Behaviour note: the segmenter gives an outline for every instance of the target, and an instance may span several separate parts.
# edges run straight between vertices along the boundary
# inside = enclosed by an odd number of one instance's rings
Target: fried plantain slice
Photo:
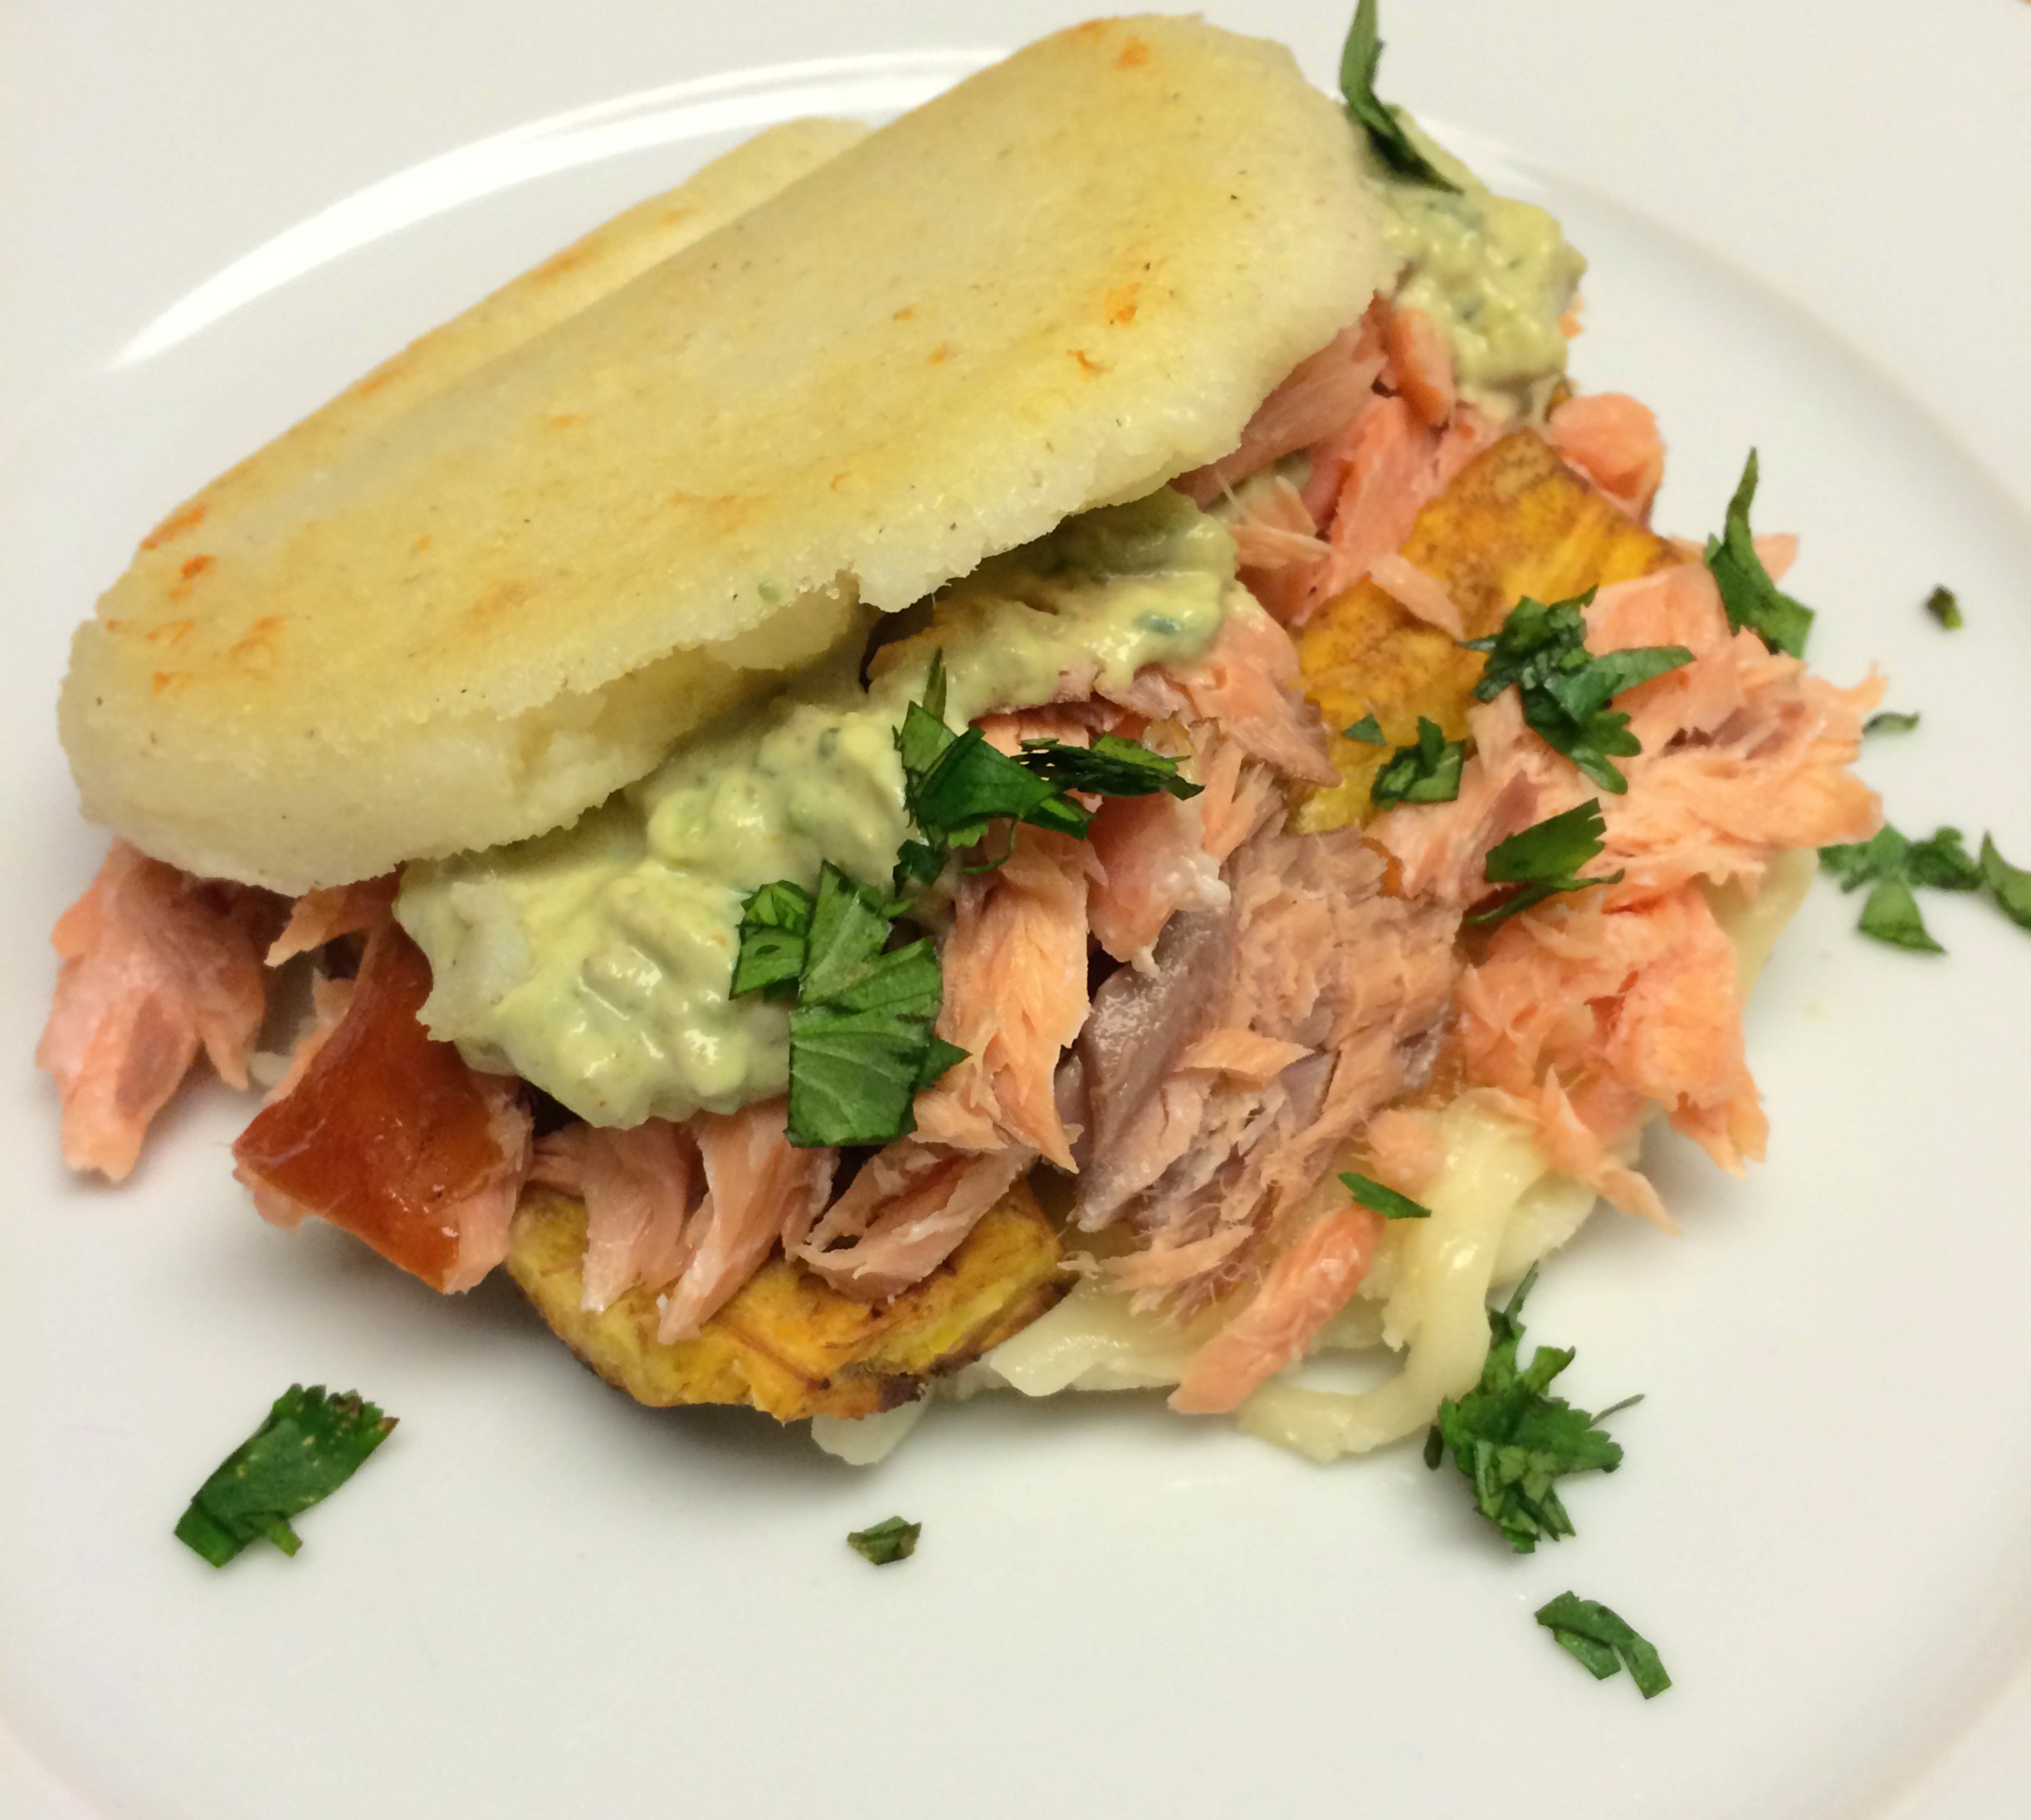
[[[1631,519],[1560,460],[1535,431],[1506,436],[1467,465],[1443,493],[1422,509],[1401,554],[1445,585],[1470,639],[1490,635],[1523,595],[1551,603],[1607,583],[1639,576],[1682,559],[1672,544]],[[1298,639],[1305,687],[1333,730],[1333,758],[1344,781],[1308,798],[1295,817],[1300,832],[1318,832],[1369,820],[1373,777],[1394,747],[1413,742],[1419,717],[1432,719],[1452,739],[1462,738],[1484,659],[1411,614],[1374,582],[1365,580],[1327,604]],[[1367,745],[1345,738],[1343,729],[1372,712],[1387,743]]]
[[[1060,1298],[1058,1236],[1025,1183],[1018,1183],[937,1271],[885,1304],[871,1304],[841,1294],[804,1267],[774,1256],[692,1339],[667,1344],[657,1339],[657,1296],[637,1288],[597,1314],[581,1306],[587,1216],[581,1203],[546,1188],[527,1189],[515,1216],[507,1267],[543,1318],[586,1364],[613,1385],[651,1407],[710,1403],[750,1405],[785,1422],[821,1413],[848,1418],[869,1415],[915,1399],[929,1378],[955,1370],[1034,1320]]]

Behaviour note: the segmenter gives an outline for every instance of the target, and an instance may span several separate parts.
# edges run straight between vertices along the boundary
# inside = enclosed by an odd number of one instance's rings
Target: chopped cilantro
[[[1430,1208],[1369,1178],[1355,1172],[1345,1172],[1339,1178],[1357,1203],[1389,1219],[1419,1219],[1430,1217]]]
[[[965,1059],[969,1052],[957,1045],[935,1037],[929,1046],[917,1084],[920,1091],[930,1087],[960,1061]]]
[[[1967,854],[1960,830],[1946,826],[1923,842],[1912,842],[1887,823],[1867,842],[1829,847],[1820,851],[1821,865],[1849,892],[1866,886],[1870,889],[1858,925],[1862,932],[1877,940],[1914,952],[1945,953],[1926,927],[1913,889],[1918,887],[1967,892],[1980,888],[1987,875],[1983,863]]]
[[[930,883],[938,876],[948,851],[978,843],[998,819],[1022,822],[1083,838],[1091,817],[1068,793],[1075,790],[1105,796],[1140,796],[1162,791],[1182,798],[1198,794],[1201,787],[1179,775],[1179,761],[1119,735],[1101,734],[1090,747],[1067,746],[1054,739],[1027,740],[1021,755],[1011,758],[989,744],[978,727],[954,734],[943,720],[947,686],[940,652],[934,652],[923,698],[909,705],[896,739],[906,778],[906,806],[924,838],[906,842],[898,856],[895,883]]]
[[[1884,710],[1872,715],[1864,724],[1863,731],[1865,735],[1883,731],[1905,732],[1913,730],[1920,725],[1920,713]]]
[[[1751,448],[1737,487],[1726,508],[1722,534],[1709,539],[1704,559],[1719,588],[1731,627],[1738,630],[1746,627],[1756,632],[1770,649],[1802,657],[1814,617],[1814,611],[1780,589],[1755,549],[1749,515],[1760,478],[1757,451]]]
[[[1374,713],[1370,711],[1344,729],[1345,737],[1362,744],[1379,746],[1388,743]]]
[[[1398,749],[1377,772],[1371,783],[1371,801],[1377,808],[1399,803],[1430,803],[1455,800],[1458,795],[1465,749],[1464,741],[1448,741],[1435,722],[1420,716],[1416,744]]]
[[[1568,1592],[1549,1602],[1535,1613],[1538,1623],[1550,1631],[1555,1641],[1581,1662],[1597,1680],[1609,1679],[1626,1665],[1642,1696],[1648,1700],[1672,1685],[1654,1647],[1609,1608]]]
[[[1049,783],[987,744],[977,727],[955,735],[944,721],[948,688],[941,650],[934,650],[921,699],[908,705],[895,739],[905,774],[906,807],[925,839],[906,842],[898,857],[897,880],[930,883],[942,869],[946,851],[979,842],[994,819],[1043,817],[1044,823],[1082,836],[1088,817]]]
[[[906,1559],[914,1554],[923,1525],[911,1523],[896,1515],[863,1530],[848,1533],[847,1544],[871,1564],[880,1567]]]
[[[1555,1486],[1560,1477],[1589,1471],[1614,1471],[1622,1462],[1623,1450],[1598,1426],[1610,1410],[1594,1417],[1549,1393],[1549,1387],[1575,1357],[1573,1350],[1537,1348],[1526,1368],[1518,1365],[1522,1308],[1537,1276],[1535,1268],[1518,1286],[1505,1309],[1488,1311],[1492,1341],[1478,1384],[1461,1398],[1444,1400],[1425,1443],[1425,1464],[1436,1470],[1449,1447],[1457,1466],[1472,1483],[1477,1506],[1518,1553],[1531,1553],[1539,1540],[1572,1535],[1575,1529]]]
[[[2013,866],[2003,859],[1991,837],[1985,834],[1979,860],[1983,878],[2001,910],[2022,928],[2031,929],[2031,872]]]
[[[1495,636],[1468,642],[1466,647],[1487,653],[1484,671],[1474,690],[1477,699],[1491,701],[1506,686],[1517,688],[1526,722],[1550,744],[1566,756],[1599,787],[1618,794],[1627,791],[1627,780],[1611,759],[1639,752],[1641,744],[1628,730],[1629,715],[1609,710],[1609,702],[1623,691],[1693,661],[1690,651],[1682,647],[1643,647],[1594,654],[1586,649],[1584,609],[1594,597],[1591,588],[1579,597],[1547,605],[1527,596],[1519,601]]]
[[[1521,888],[1468,920],[1491,925],[1526,910],[1554,895],[1618,881],[1624,876],[1621,869],[1609,875],[1580,876],[1578,869],[1599,856],[1604,845],[1604,820],[1598,798],[1526,828],[1492,847],[1485,862],[1485,876],[1491,886],[1518,885]]]
[[[1858,924],[1860,931],[1875,939],[1911,951],[1941,954],[1946,950],[1928,932],[1911,886],[1902,876],[1882,880],[1872,888]]]
[[[937,848],[920,840],[908,839],[900,847],[893,879],[898,890],[909,883],[928,885],[935,881],[944,868],[945,855]]]
[[[813,1147],[885,1144],[914,1130],[913,1099],[967,1054],[934,1034],[943,988],[939,953],[929,937],[891,947],[894,924],[911,909],[825,863],[815,896],[795,882],[781,880],[755,890],[745,900],[730,992],[790,1000],[788,1138],[793,1145]],[[1179,762],[1130,740],[1101,734],[1089,749],[1035,740],[1016,759],[990,747],[977,727],[954,734],[943,720],[947,690],[941,653],[934,652],[920,700],[909,704],[896,739],[905,775],[906,806],[924,838],[905,841],[897,854],[895,886],[935,883],[954,848],[978,843],[994,821],[1012,817],[1082,837],[1091,817],[1067,793],[1073,788],[1105,796],[1196,795],[1200,787],[1179,776]]]
[[[771,998],[793,997],[804,967],[813,908],[812,895],[801,886],[788,881],[779,881],[759,887],[745,900],[739,932],[740,945],[730,991],[733,997],[759,990]]]
[[[1942,585],[1935,587],[1924,603],[1925,610],[1946,630],[1960,629],[1964,624],[1964,617],[1953,592]]]
[[[1202,787],[1179,776],[1178,759],[1114,734],[1101,733],[1088,748],[1065,745],[1054,739],[1026,739],[1018,763],[1062,790],[1072,790],[1111,797],[1145,796],[1162,792],[1184,800],[1200,793]]]
[[[1340,72],[1340,88],[1349,115],[1365,129],[1378,154],[1400,175],[1441,189],[1457,192],[1458,187],[1436,168],[1411,139],[1394,110],[1378,98],[1374,87],[1383,46],[1379,33],[1376,0],[1360,0],[1343,49]]]
[[[1911,845],[1907,839],[1887,823],[1867,842],[1831,846],[1820,849],[1820,865],[1834,876],[1845,891],[1892,876],[1900,869]]]
[[[289,1520],[328,1496],[346,1481],[396,1426],[396,1420],[354,1393],[330,1395],[324,1388],[293,1385],[274,1404],[256,1432],[230,1455],[201,1486],[174,1528],[174,1535],[215,1567],[222,1567],[255,1540],[265,1538],[292,1557],[301,1544]]]
[[[1486,653],[1483,673],[1472,691],[1478,700],[1488,701],[1512,684],[1526,696],[1560,670],[1582,667],[1586,661],[1584,612],[1599,591],[1590,588],[1580,594],[1548,605],[1526,595],[1520,598],[1495,635],[1465,642],[1464,648]]]
[[[1984,880],[1980,864],[1966,851],[1960,830],[1949,827],[1941,828],[1927,841],[1910,844],[1905,860],[1907,873],[1913,885],[1955,891],[1978,890]]]
[[[898,739],[906,771],[906,801],[910,814],[935,851],[970,846],[983,839],[991,822],[1003,818],[1028,822],[1083,837],[1091,816],[1065,795],[1059,786],[990,745],[978,726],[955,735],[916,704],[910,705]],[[930,763],[912,764],[912,755],[931,749],[938,734],[945,737]]]
[[[937,949],[927,937],[884,951],[899,907],[827,862],[822,871],[796,1004],[790,1015],[789,1142],[804,1147],[883,1144],[914,1130],[914,1095],[958,1058],[933,1034],[943,991]]]

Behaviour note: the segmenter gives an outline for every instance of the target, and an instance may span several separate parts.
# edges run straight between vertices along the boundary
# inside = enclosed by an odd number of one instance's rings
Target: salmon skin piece
[[[442,1292],[468,1288],[506,1255],[509,1220],[530,1160],[530,1124],[517,1086],[475,1073],[452,1046],[430,1039],[417,1015],[430,988],[429,968],[419,949],[391,921],[369,937],[349,1007],[290,1093],[260,1111],[233,1145],[238,1174],[271,1217],[316,1216],[343,1228]]]

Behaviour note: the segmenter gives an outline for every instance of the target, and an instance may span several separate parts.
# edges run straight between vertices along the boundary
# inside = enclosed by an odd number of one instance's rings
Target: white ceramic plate
[[[227,1177],[238,1105],[188,1095],[124,1193],[73,1185],[56,1164],[52,1095],[27,1063],[51,973],[45,931],[95,864],[50,729],[66,634],[162,509],[426,324],[757,124],[793,111],[887,112],[965,66],[942,51],[1013,45],[1077,11],[1041,6],[359,0],[344,7],[25,4],[14,9],[0,427],[10,884],[0,955],[0,1151],[11,1164],[0,1228],[0,1812],[17,1820],[705,1813],[1671,1816],[2000,1815],[2031,1798],[2031,1220],[2022,1154],[2031,943],[1975,902],[1927,905],[1950,959],[1918,959],[1859,942],[1851,902],[1816,892],[1754,1008],[1750,1044],[1777,1129],[1770,1163],[1739,1185],[1661,1147],[1658,1173],[1688,1230],[1678,1243],[1605,1217],[1550,1274],[1533,1308],[1540,1335],[1579,1345],[1575,1395],[1651,1394],[1622,1424],[1628,1466],[1573,1493],[1578,1539],[1512,1559],[1409,1450],[1327,1472],[1135,1403],[940,1409],[889,1466],[858,1475],[740,1415],[652,1416],[579,1371],[499,1282],[447,1305],[327,1230],[288,1238],[255,1219]],[[2031,8],[1701,0],[1391,0],[1385,85],[1499,178],[1546,199],[1595,259],[1580,377],[1648,398],[1673,445],[1662,525],[1709,529],[1752,439],[1765,456],[1759,522],[1807,534],[1796,589],[1822,609],[1815,661],[1839,678],[1881,661],[1925,728],[1865,757],[1899,822],[1955,821],[2029,855],[2031,368],[2020,324],[2031,285]],[[291,1378],[359,1385],[403,1417],[398,1437],[305,1533],[296,1561],[261,1550],[214,1575],[167,1535],[193,1484]],[[1530,1622],[1532,1608],[1569,1585],[1617,1606],[1659,1641],[1678,1685],[1661,1701],[1589,1681]],[[1289,41],[1326,80],[1345,12],[1289,0],[1213,13]],[[841,1545],[844,1531],[896,1510],[926,1524],[915,1561],[876,1574]],[[1959,588],[1970,625],[1945,636],[1916,607],[1936,580]]]

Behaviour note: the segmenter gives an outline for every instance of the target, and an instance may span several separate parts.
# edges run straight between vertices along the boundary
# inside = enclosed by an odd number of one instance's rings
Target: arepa
[[[88,812],[158,856],[197,872],[297,890],[555,827],[652,766],[674,739],[843,636],[860,601],[892,611],[1086,507],[1133,496],[1232,447],[1253,408],[1287,371],[1355,316],[1392,269],[1355,134],[1282,48],[1184,19],[1096,22],[1043,41],[832,156],[754,208],[544,326],[525,278],[491,359],[466,318],[171,514],[77,636],[60,718]],[[374,405],[376,385],[403,389],[398,408]]]

